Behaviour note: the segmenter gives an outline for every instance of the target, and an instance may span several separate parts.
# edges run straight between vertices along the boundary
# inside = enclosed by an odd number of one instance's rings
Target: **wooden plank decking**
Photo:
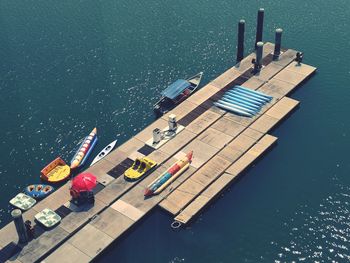
[[[262,71],[256,75],[251,73],[251,60],[255,55],[251,54],[209,83],[166,115],[151,124],[115,150],[103,160],[86,170],[97,176],[99,186],[95,194],[96,203],[92,206],[76,207],[69,202],[69,182],[50,196],[37,204],[24,214],[24,218],[33,220],[35,214],[45,208],[56,210],[62,217],[61,224],[48,231],[36,225],[37,237],[26,245],[20,245],[12,222],[0,230],[0,258],[14,262],[34,262],[38,261],[51,262],[88,262],[95,258],[114,241],[123,235],[141,219],[158,206],[167,211],[178,221],[187,224],[212,200],[216,197],[275,142],[277,138],[267,134],[300,103],[286,96],[311,75],[315,72],[316,68],[303,64],[299,65],[293,61],[296,51],[289,49],[284,51],[276,62],[272,60],[273,44],[267,42],[264,46]],[[264,107],[258,115],[252,118],[241,117],[214,107],[213,102],[222,96],[226,89],[236,84],[274,96],[273,100]],[[145,199],[143,193],[146,186],[190,150],[194,151],[194,159],[189,169],[165,189],[161,194]],[[159,163],[157,169],[142,180],[134,182],[127,182],[122,175],[135,158],[140,156],[147,156]],[[178,121],[184,128],[176,137],[156,149],[145,144],[152,138],[153,128],[166,128],[168,115],[176,114]]]

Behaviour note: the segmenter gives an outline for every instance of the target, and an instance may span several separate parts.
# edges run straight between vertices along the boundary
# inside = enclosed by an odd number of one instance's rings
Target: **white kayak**
[[[112,151],[115,146],[117,142],[117,140],[116,140],[112,142],[108,145],[95,157],[90,165],[91,166],[102,159]]]

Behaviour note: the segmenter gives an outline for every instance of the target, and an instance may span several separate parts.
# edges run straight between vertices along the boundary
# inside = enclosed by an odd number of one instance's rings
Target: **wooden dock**
[[[101,161],[86,170],[96,175],[99,183],[95,190],[95,205],[89,206],[77,207],[70,203],[69,182],[25,213],[24,218],[33,221],[35,214],[46,208],[54,209],[62,218],[61,224],[49,230],[35,224],[36,237],[25,245],[18,244],[18,238],[13,221],[0,230],[0,262],[88,262],[95,258],[113,242],[119,238],[155,207],[159,207],[165,210],[177,221],[186,224],[198,215],[204,207],[216,197],[276,142],[277,138],[267,134],[298,106],[299,102],[286,96],[315,72],[316,68],[305,64],[298,65],[294,60],[297,51],[285,48],[278,61],[272,60],[273,43],[265,43],[263,51],[263,67],[260,73],[253,74],[251,61],[256,55],[251,54],[205,86],[169,113],[177,116],[178,124],[185,128],[173,138],[157,149],[152,148],[146,144],[152,137],[152,131],[156,128],[165,129],[168,124],[168,114],[157,120],[115,150]],[[213,106],[213,102],[222,96],[226,90],[236,84],[274,96],[272,101],[264,106],[258,115],[252,118],[238,116]],[[191,149],[194,153],[193,161],[189,169],[165,189],[160,195],[145,199],[143,193],[146,186]],[[136,157],[148,156],[159,164],[156,170],[141,181],[129,182],[124,179],[123,174]]]

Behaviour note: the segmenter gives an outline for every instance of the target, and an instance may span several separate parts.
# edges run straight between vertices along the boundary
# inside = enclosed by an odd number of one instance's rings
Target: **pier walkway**
[[[20,263],[42,261],[47,262],[89,262],[95,258],[112,243],[133,227],[141,219],[157,207],[165,210],[177,221],[187,224],[200,213],[203,208],[217,196],[275,143],[277,138],[268,133],[296,108],[300,102],[286,96],[313,74],[317,68],[304,64],[299,65],[295,62],[296,50],[284,49],[278,60],[273,60],[274,43],[265,43],[263,50],[262,71],[253,75],[251,60],[256,57],[253,53],[206,85],[166,115],[157,120],[112,152],[102,160],[86,170],[96,176],[99,183],[95,190],[95,205],[89,206],[77,207],[70,203],[69,182],[24,213],[24,218],[33,221],[35,214],[46,208],[54,209],[62,218],[60,224],[49,231],[36,224],[36,237],[25,245],[18,244],[18,238],[13,221],[0,230],[0,262],[16,262]],[[213,104],[228,88],[239,85],[273,96],[272,100],[263,107],[259,114],[252,118],[242,117],[217,108]],[[171,184],[159,195],[145,199],[143,194],[146,186],[190,150],[193,150],[194,157],[189,169]],[[132,163],[135,158],[146,156],[159,163],[156,170],[140,181],[129,182],[124,179],[123,173]],[[175,137],[156,149],[146,144],[152,137],[152,131],[156,128],[164,129],[168,127],[168,114],[175,114],[179,125],[185,127]]]

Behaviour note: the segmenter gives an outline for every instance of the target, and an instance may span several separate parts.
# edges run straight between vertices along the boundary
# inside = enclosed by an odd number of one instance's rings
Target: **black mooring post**
[[[19,209],[14,209],[11,213],[12,218],[13,218],[16,229],[19,239],[19,243],[25,244],[28,240],[28,237],[24,223],[21,210]]]
[[[255,44],[255,50],[257,47],[257,43],[262,41],[263,31],[264,12],[264,8],[261,8],[258,10],[257,23],[256,39]]]
[[[276,29],[275,34],[275,46],[274,50],[273,57],[274,60],[278,60],[279,57],[281,52],[281,39],[283,30],[281,28],[277,28],[279,29]]]
[[[237,50],[236,63],[238,63],[243,59],[244,53],[244,40],[245,24],[245,20],[240,20],[238,24],[238,39]]]
[[[257,47],[255,51],[256,55],[256,59],[253,59],[252,61],[254,65],[254,69],[253,72],[254,74],[259,73],[262,67],[262,63],[263,49],[264,43],[262,42],[258,42],[257,45]]]

